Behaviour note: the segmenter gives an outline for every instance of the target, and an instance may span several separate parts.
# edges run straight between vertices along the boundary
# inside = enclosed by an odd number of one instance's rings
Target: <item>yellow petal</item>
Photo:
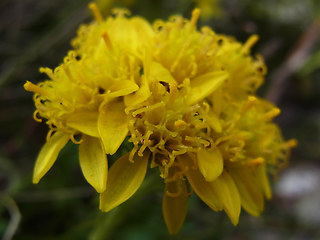
[[[210,97],[212,102],[213,108],[211,109],[214,109],[214,112],[216,116],[220,116],[221,113],[223,108],[223,90],[222,88],[218,88]]]
[[[258,166],[256,171],[257,177],[263,190],[263,192],[265,196],[267,199],[271,199],[272,195],[272,193],[269,181],[267,174],[266,165],[264,164],[260,164],[262,165]]]
[[[204,178],[203,176],[198,169],[194,169],[191,165],[189,165],[189,169],[186,173],[186,177],[187,177],[189,183],[194,191],[204,203],[206,203],[211,209],[215,211],[219,211],[223,209],[222,203],[220,201],[218,194],[215,190],[216,189],[212,188],[211,183],[207,182]],[[188,159],[184,157],[183,161],[189,161]]]
[[[210,182],[213,181],[222,173],[223,169],[223,159],[221,154],[218,148],[216,148],[212,150],[206,149],[200,149],[197,154],[198,163],[199,169],[206,181]]]
[[[132,94],[128,95],[125,96],[124,99],[125,106],[128,107],[134,106],[143,102],[148,98],[149,98],[151,94],[148,83],[147,79],[144,74],[141,78],[141,85],[138,91]]]
[[[59,153],[69,140],[69,135],[62,132],[56,132],[45,144],[42,148],[37,158],[34,170],[33,177],[33,183],[38,183],[41,179],[49,170],[57,159]]]
[[[66,122],[67,126],[68,126],[85,134],[94,137],[99,137],[99,134],[97,126],[98,116],[98,112],[77,112],[75,113],[74,113],[68,118]]]
[[[151,25],[144,19],[139,17],[133,17],[129,20],[131,20],[131,23],[140,37],[139,42],[140,40],[140,44],[144,46],[149,44],[151,42],[149,42],[150,40],[153,36],[155,34],[153,29]]]
[[[111,98],[119,97],[120,96],[124,96],[134,92],[138,90],[139,88],[139,86],[132,81],[128,80],[124,80],[120,81],[117,81],[110,86],[109,91],[110,91],[108,95]]]
[[[96,190],[97,192],[102,193],[106,188],[108,168],[107,158],[102,145],[99,139],[84,135],[82,137],[82,141],[79,147],[79,153],[80,165],[85,178]]]
[[[175,79],[172,76],[168,69],[164,67],[159,63],[155,62],[152,62],[151,67],[151,75],[153,79],[157,79],[159,81],[169,83],[176,83]]]
[[[184,180],[179,179],[178,181],[166,183],[165,190],[163,198],[162,207],[164,218],[166,224],[170,234],[177,234],[181,228],[184,222],[187,212],[188,203],[187,188],[186,184]]]
[[[229,217],[234,226],[238,224],[241,208],[241,203],[240,198],[237,187],[236,186],[233,180],[230,175],[226,172],[224,171],[215,181],[211,183],[213,185],[212,186],[219,195],[220,200],[223,204],[223,207],[225,211]]]
[[[245,168],[236,168],[230,170],[230,173],[238,189],[240,196],[242,205],[245,210],[252,215],[257,216],[259,216],[264,207],[264,202],[263,195],[259,182],[256,177],[255,177],[251,171]]]
[[[135,52],[139,44],[139,40],[137,32],[135,30],[128,19],[121,17],[122,18],[117,18],[112,21],[107,21],[105,27],[104,25],[104,29],[108,29],[108,31],[110,34],[110,39],[112,43],[117,43],[116,46],[118,48],[125,49],[130,51]],[[129,41],[127,40],[130,39]]]
[[[216,72],[212,72],[205,74],[204,74],[192,80],[190,85],[191,89],[191,91],[187,99],[189,105],[192,105],[198,102],[203,99],[209,95],[219,87],[228,77],[229,76],[227,72],[223,71],[214,71]]]
[[[101,111],[99,115],[98,122],[98,130],[104,146],[106,154],[114,154],[118,149],[124,140],[128,132],[127,116],[124,111],[124,106],[122,102],[118,101],[114,101],[106,104],[106,105]]]
[[[222,131],[222,127],[219,119],[217,115],[211,110],[210,109],[207,115],[207,121],[211,128],[218,133],[220,133]]]
[[[108,179],[106,191],[100,195],[100,210],[107,212],[116,207],[130,198],[137,190],[140,186],[144,179],[146,173],[148,162],[149,155],[147,153],[142,157],[134,156],[134,163],[129,161],[129,152],[115,162],[110,169]]]

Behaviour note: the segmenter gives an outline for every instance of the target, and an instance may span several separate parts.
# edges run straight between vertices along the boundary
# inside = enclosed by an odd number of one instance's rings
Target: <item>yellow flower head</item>
[[[115,10],[115,16],[103,20],[95,4],[90,6],[97,21],[80,27],[77,38],[72,41],[74,50],[70,51],[64,62],[53,72],[49,69],[43,69],[51,79],[37,85],[27,82],[24,89],[33,92],[36,106],[35,119],[46,119],[50,129],[47,140],[38,157],[34,172],[34,182],[37,183],[53,164],[62,148],[70,139],[79,145],[80,164],[85,178],[101,194],[100,209],[107,212],[130,198],[143,182],[149,162],[151,167],[157,167],[165,185],[163,200],[163,215],[170,233],[175,235],[180,229],[186,216],[188,196],[194,191],[213,211],[225,211],[234,225],[238,223],[241,206],[252,215],[259,215],[263,209],[264,199],[272,197],[267,174],[267,168],[274,172],[286,163],[290,147],[294,146],[294,141],[284,142],[277,126],[270,121],[281,111],[267,101],[255,97],[255,91],[263,81],[266,69],[261,57],[250,57],[250,49],[257,39],[254,35],[243,45],[230,37],[215,33],[208,27],[197,30],[196,25],[200,12],[195,9],[190,20],[175,15],[168,21],[156,21],[153,27],[139,17],[127,18],[125,10]],[[114,155],[127,135],[134,146],[132,150],[117,160],[108,171],[107,154]],[[76,135],[80,136],[79,141],[74,140]]]
[[[76,143],[80,143],[79,151],[81,168],[87,180],[99,193],[105,191],[108,170],[106,154],[114,154],[127,135],[127,127],[122,124],[125,120],[125,115],[122,111],[120,98],[138,90],[140,79],[140,71],[144,52],[143,45],[153,33],[150,25],[143,19],[136,17],[128,19],[126,10],[114,10],[115,17],[110,17],[103,21],[95,5],[90,5],[98,21],[80,27],[77,38],[72,41],[74,49],[70,51],[62,64],[53,71],[48,68],[40,68],[40,72],[46,73],[50,79],[35,85],[29,82],[24,85],[25,89],[35,93],[34,98],[36,109],[34,116],[36,120],[46,119],[50,129],[46,143],[39,155],[35,167],[33,181],[37,184],[45,173],[50,169],[57,157],[59,152],[70,139]],[[81,134],[81,141],[75,140],[75,136]],[[110,136],[110,131],[115,132]],[[120,121],[115,120],[120,117]]]

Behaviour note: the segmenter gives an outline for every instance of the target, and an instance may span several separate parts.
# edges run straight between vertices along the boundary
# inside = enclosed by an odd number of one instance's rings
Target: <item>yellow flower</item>
[[[140,89],[144,94],[135,93],[136,98],[133,102],[130,94],[124,97],[129,126],[130,141],[134,144],[133,150],[121,158],[111,168],[106,191],[101,194],[100,207],[103,211],[108,211],[130,198],[139,187],[146,173],[147,160],[151,154],[151,167],[158,167],[166,185],[163,200],[163,215],[170,233],[174,234],[178,232],[184,221],[187,212],[188,186],[214,211],[225,211],[235,226],[238,222],[241,206],[252,215],[259,215],[263,209],[264,198],[270,198],[271,194],[266,167],[276,169],[286,162],[289,148],[295,145],[294,141],[284,142],[278,128],[270,121],[280,112],[272,104],[254,97],[254,93],[263,81],[266,68],[261,57],[252,58],[249,54],[250,48],[258,38],[254,35],[243,45],[228,37],[216,34],[206,26],[199,32],[196,28],[196,22],[200,11],[195,10],[190,21],[178,16],[172,17],[168,22],[158,21],[154,24],[155,32],[149,56],[143,62],[144,69],[143,84]]]
[[[126,10],[115,10],[115,17],[110,17],[104,21],[96,7],[93,3],[91,7],[96,17],[96,21],[88,25],[81,26],[77,37],[72,42],[74,50],[70,51],[62,64],[53,71],[48,68],[40,68],[40,72],[46,73],[50,79],[35,85],[28,81],[24,86],[26,90],[35,93],[34,98],[36,109],[34,116],[36,120],[46,119],[50,129],[47,138],[47,142],[39,153],[34,170],[33,182],[37,184],[54,163],[60,151],[70,139],[75,143],[79,144],[79,156],[81,168],[86,179],[98,192],[102,192],[106,189],[108,167],[106,154],[114,154],[126,137],[128,130],[124,109],[124,105],[121,100],[122,96],[135,92],[139,89],[141,64],[144,57],[144,50],[143,45],[153,33],[150,25],[143,19],[136,17],[129,19],[125,17]],[[81,134],[81,141],[76,141],[75,136]]]
[[[294,146],[294,141],[284,142],[277,126],[270,121],[281,111],[270,103],[254,96],[256,89],[262,84],[266,70],[262,57],[250,57],[250,48],[258,38],[252,35],[244,45],[229,37],[215,33],[208,27],[197,30],[196,25],[200,12],[195,9],[190,20],[175,15],[167,22],[159,20],[152,27],[145,21],[137,17],[127,18],[125,10],[115,10],[115,16],[103,20],[96,6],[90,5],[97,20],[91,24],[82,26],[72,43],[74,50],[70,51],[64,62],[53,72],[49,69],[42,69],[51,79],[37,85],[27,82],[24,89],[33,92],[36,108],[35,119],[44,118],[50,127],[48,138],[37,159],[34,174],[35,184],[49,170],[63,147],[70,139],[79,145],[80,164],[84,175],[88,182],[100,193],[100,210],[110,211],[131,197],[141,185],[145,177],[149,161],[152,168],[157,167],[165,184],[163,199],[163,215],[170,234],[176,234],[182,226],[187,213],[188,196],[194,191],[213,211],[225,211],[234,225],[238,223],[241,207],[253,215],[259,215],[263,209],[264,199],[272,197],[267,174],[267,168],[274,172],[286,163],[290,147]],[[117,160],[108,171],[106,154],[114,154],[128,134],[134,146],[132,150]],[[77,142],[76,134],[80,136]]]

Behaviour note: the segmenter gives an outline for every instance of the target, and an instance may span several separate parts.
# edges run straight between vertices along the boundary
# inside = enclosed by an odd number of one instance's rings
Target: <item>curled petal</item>
[[[62,132],[56,132],[45,144],[42,148],[39,154],[34,168],[33,179],[33,183],[38,183],[41,179],[49,170],[57,159],[59,153],[69,140],[69,134],[66,134]]]

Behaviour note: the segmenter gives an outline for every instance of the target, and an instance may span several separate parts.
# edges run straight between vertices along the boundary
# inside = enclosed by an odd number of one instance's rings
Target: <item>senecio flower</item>
[[[96,20],[90,24],[81,26],[76,37],[72,42],[73,47],[62,64],[53,71],[48,68],[40,68],[41,72],[46,73],[50,79],[36,85],[28,81],[24,86],[27,91],[34,92],[35,111],[34,118],[39,121],[45,119],[50,128],[46,142],[39,154],[35,165],[33,182],[37,184],[54,163],[60,151],[69,140],[79,145],[79,161],[84,176],[100,195],[100,209],[107,212],[129,199],[136,191],[144,180],[149,163],[151,168],[157,167],[165,185],[163,197],[163,216],[170,233],[175,235],[180,229],[186,216],[188,196],[193,192],[214,211],[225,211],[234,225],[238,223],[241,208],[257,217],[264,208],[264,199],[272,197],[267,171],[273,173],[286,164],[290,148],[296,144],[294,140],[285,142],[278,127],[271,121],[281,111],[271,103],[254,95],[257,89],[262,83],[267,70],[261,56],[251,57],[250,49],[257,39],[255,35],[249,38],[245,44],[241,44],[231,37],[215,33],[208,27],[197,30],[196,25],[200,11],[195,9],[190,20],[177,16],[171,17],[169,21],[156,21],[152,26],[140,17],[127,17],[128,11],[116,9],[113,15],[104,20],[95,4],[90,4]],[[134,146],[132,150],[115,161],[109,170],[107,156],[115,153],[127,136]]]

